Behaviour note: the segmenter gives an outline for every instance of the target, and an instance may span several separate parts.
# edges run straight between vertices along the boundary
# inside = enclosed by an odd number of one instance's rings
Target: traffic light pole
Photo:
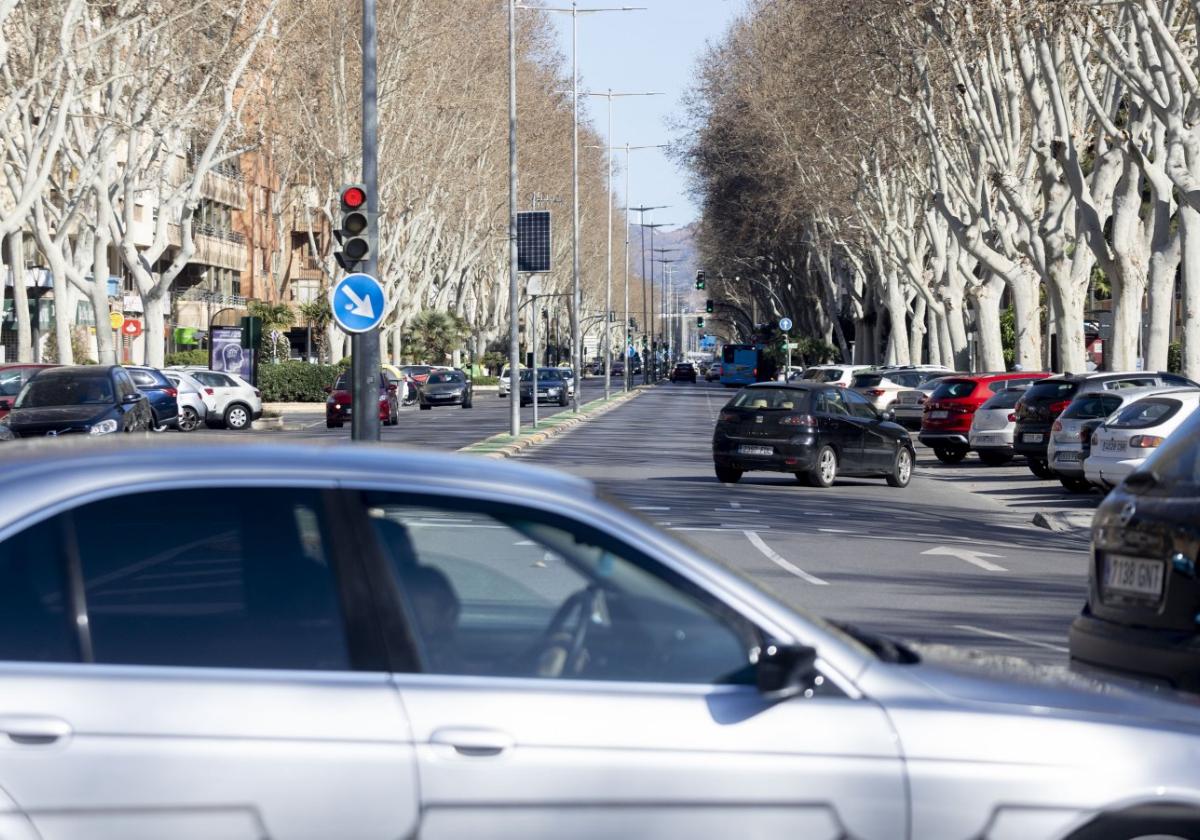
[[[362,172],[370,218],[377,219],[379,211],[377,138],[378,130],[377,101],[377,47],[376,0],[363,0],[362,135]],[[351,342],[352,354],[353,404],[352,441],[380,441],[380,426],[378,402],[381,363],[379,327],[366,332],[353,335]],[[369,225],[369,251],[364,268],[366,274],[378,278],[378,223]]]

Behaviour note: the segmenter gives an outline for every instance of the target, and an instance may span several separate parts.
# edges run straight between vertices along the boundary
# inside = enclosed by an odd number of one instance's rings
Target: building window
[[[241,285],[241,277],[239,272],[231,272],[231,281],[230,285],[231,289],[231,294],[234,296],[242,296]]]

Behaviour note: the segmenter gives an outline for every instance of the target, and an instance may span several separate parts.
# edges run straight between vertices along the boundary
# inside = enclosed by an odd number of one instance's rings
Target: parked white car
[[[1014,411],[1017,403],[1028,387],[1019,386],[1000,391],[986,401],[974,414],[968,436],[969,448],[976,453],[982,462],[989,466],[999,466],[1013,460],[1013,445],[1016,422]]]
[[[1129,404],[1099,427],[1092,436],[1090,453],[1084,463],[1084,472],[1087,481],[1102,487],[1113,487],[1141,466],[1145,461],[1200,405],[1200,389],[1180,389],[1160,392]]]
[[[1047,452],[1047,462],[1064,487],[1073,492],[1086,492],[1094,486],[1086,479],[1084,465],[1090,454],[1092,435],[1103,422],[1134,401],[1166,391],[1177,390],[1172,387],[1152,386],[1148,387],[1099,391],[1088,391],[1077,395],[1053,424]]]
[[[163,374],[176,386],[179,410],[178,427],[180,431],[187,432],[193,431],[205,423],[215,401],[212,391],[198,382],[187,372],[176,370],[164,370]]]
[[[856,374],[867,371],[869,367],[858,365],[829,364],[812,366],[807,369],[797,378],[802,381],[816,382],[834,385],[838,387],[849,387]]]
[[[213,404],[209,407],[208,425],[221,423],[227,428],[237,431],[248,430],[253,422],[262,416],[261,392],[237,374],[195,367],[182,367],[173,369],[186,371],[199,383],[207,389],[212,389]]]
[[[867,398],[875,409],[881,412],[889,409],[897,399],[901,392],[919,387],[926,382],[944,375],[949,372],[942,368],[927,368],[905,367],[903,368],[888,368],[858,372],[853,378],[850,388]]]

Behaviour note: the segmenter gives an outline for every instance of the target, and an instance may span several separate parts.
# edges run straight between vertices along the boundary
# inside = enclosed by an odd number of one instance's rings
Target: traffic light
[[[696,321],[696,325],[698,329],[704,329],[704,322],[705,321],[704,317],[697,317]]]
[[[698,290],[705,290],[705,272],[702,270],[698,270],[696,273],[696,283],[695,288]]]
[[[362,184],[354,184],[343,187],[340,194],[341,215],[339,228],[333,232],[342,247],[335,255],[340,266],[348,272],[356,271],[371,255],[370,237],[374,220],[373,214],[369,213],[366,189]]]
[[[710,314],[714,312],[714,303],[712,299],[706,299],[706,312]]]

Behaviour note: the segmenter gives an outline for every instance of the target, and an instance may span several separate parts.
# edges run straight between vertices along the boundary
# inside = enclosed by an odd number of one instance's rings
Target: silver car
[[[799,613],[733,573],[597,496],[590,482],[489,460],[364,445],[341,447],[158,441],[5,445],[0,507],[0,821],[5,838],[124,840],[131,838],[614,838],[922,838],[1085,838],[1132,817],[1145,835],[1200,815],[1200,713],[1190,706],[1069,676],[1057,685],[1026,675],[980,673],[967,663],[938,665],[906,647]]]
[[[1084,464],[1090,453],[1090,443],[1093,432],[1109,417],[1131,402],[1167,390],[1172,390],[1172,386],[1153,386],[1105,391],[1088,391],[1077,395],[1053,424],[1047,452],[1048,464],[1065,488],[1073,492],[1085,492],[1094,486],[1085,477]]]
[[[164,370],[164,375],[176,386],[179,415],[177,426],[182,432],[192,432],[205,423],[208,413],[208,401],[214,401],[214,397],[206,393],[205,387],[185,372],[177,370]]]

